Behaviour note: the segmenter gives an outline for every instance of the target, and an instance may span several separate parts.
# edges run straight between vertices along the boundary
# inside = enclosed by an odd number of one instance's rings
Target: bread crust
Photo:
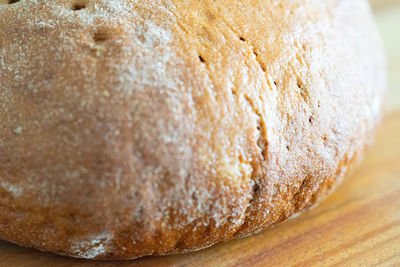
[[[219,1],[203,0],[127,1],[105,0],[69,1],[22,1],[12,4],[0,0],[0,238],[22,245],[73,257],[105,259],[129,259],[152,254],[161,255],[199,249],[226,240],[254,233],[286,219],[311,206],[334,187],[371,141],[381,113],[382,94],[386,86],[383,53],[367,1],[310,0],[290,1],[255,0]]]

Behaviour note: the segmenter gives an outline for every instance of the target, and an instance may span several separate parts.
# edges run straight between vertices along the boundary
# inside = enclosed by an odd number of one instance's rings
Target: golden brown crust
[[[337,0],[266,1],[256,0],[219,1],[203,0],[110,1],[100,0],[72,1],[21,0],[16,3],[0,2],[0,237],[15,243],[61,254],[86,258],[132,258],[152,254],[166,254],[198,249],[225,240],[253,233],[285,219],[312,205],[334,186],[370,141],[379,118],[382,93],[386,86],[383,57],[368,5],[364,0],[341,1]]]

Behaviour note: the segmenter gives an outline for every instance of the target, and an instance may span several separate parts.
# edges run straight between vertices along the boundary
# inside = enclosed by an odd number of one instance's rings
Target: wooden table
[[[158,265],[162,266],[175,265],[182,266],[189,265],[198,266],[203,265],[220,266],[225,265],[262,266],[293,265],[303,266],[318,265],[335,265],[339,266],[358,265],[372,265],[387,266],[400,265],[400,33],[400,0],[377,0],[372,1],[381,31],[386,42],[390,81],[390,90],[387,105],[387,114],[374,146],[367,155],[365,160],[346,180],[336,191],[316,208],[296,218],[262,233],[244,239],[231,241],[197,252],[183,255],[164,257],[148,257],[134,261],[116,262],[89,261],[66,258],[19,247],[5,242],[0,242],[0,266],[149,266]]]

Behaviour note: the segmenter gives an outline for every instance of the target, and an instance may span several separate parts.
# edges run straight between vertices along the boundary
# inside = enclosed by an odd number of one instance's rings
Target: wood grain
[[[296,218],[262,233],[243,239],[220,244],[204,250],[183,255],[164,257],[148,257],[132,261],[114,262],[87,261],[62,257],[36,251],[32,249],[23,248],[4,242],[0,242],[0,266],[145,266],[168,266],[172,265],[181,266],[278,266],[283,265],[304,266],[321,265],[344,266],[370,266],[374,265],[385,266],[400,265],[400,48],[400,36],[398,32],[400,25],[400,0],[371,0],[376,12],[379,27],[383,35],[388,56],[390,88],[387,106],[388,114],[384,120],[375,144],[370,150],[365,159],[335,192],[316,208]]]

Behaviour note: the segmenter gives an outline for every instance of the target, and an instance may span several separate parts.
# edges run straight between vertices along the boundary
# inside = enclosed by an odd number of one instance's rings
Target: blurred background
[[[387,55],[389,82],[389,91],[387,99],[386,108],[387,112],[390,113],[400,110],[400,0],[370,0],[377,20],[378,27],[382,35]]]

